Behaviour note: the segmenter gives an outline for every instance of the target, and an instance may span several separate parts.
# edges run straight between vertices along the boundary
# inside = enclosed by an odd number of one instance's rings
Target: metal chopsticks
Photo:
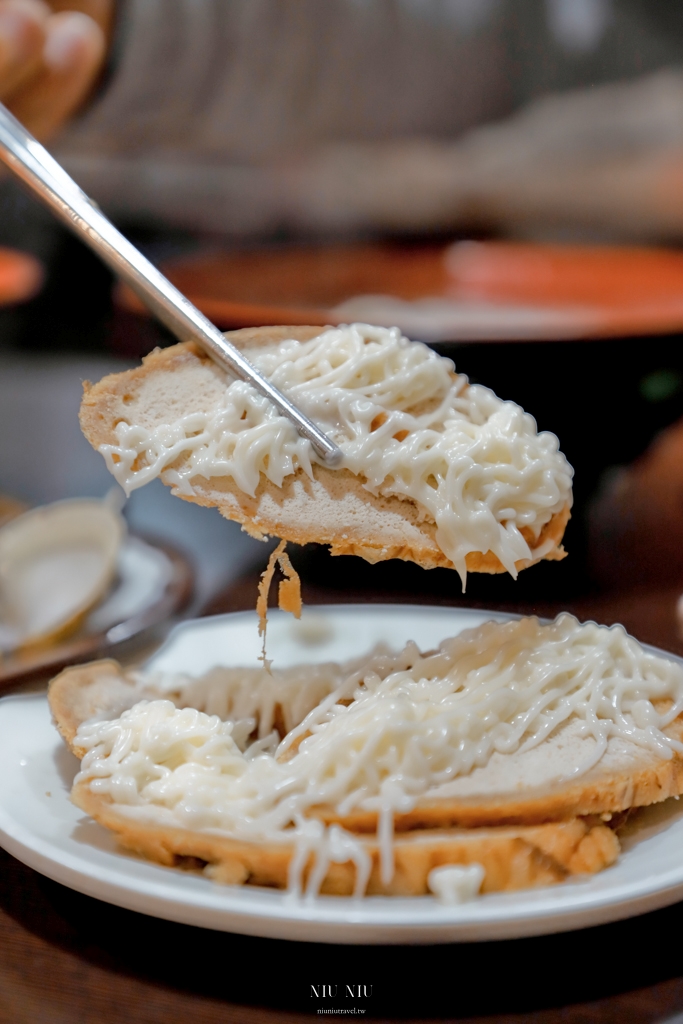
[[[128,283],[152,311],[181,341],[194,340],[221,366],[237,377],[250,383],[277,407],[311,443],[318,454],[328,465],[337,465],[343,457],[341,450],[307,417],[262,375],[184,295],[144,256],[123,236],[39,142],[0,103],[0,160],[104,261],[116,275]]]

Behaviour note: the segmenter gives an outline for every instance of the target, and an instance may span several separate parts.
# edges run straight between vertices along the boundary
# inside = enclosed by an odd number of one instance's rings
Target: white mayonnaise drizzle
[[[446,865],[433,869],[428,875],[428,886],[431,892],[445,905],[459,904],[473,899],[479,894],[485,875],[485,870],[481,864],[477,863],[466,865]]]
[[[544,524],[571,502],[572,471],[551,432],[538,433],[534,419],[514,403],[502,401],[484,386],[469,386],[465,375],[455,375],[453,363],[424,345],[408,341],[396,330],[356,324],[329,330],[308,342],[287,341],[267,349],[249,351],[249,357],[266,376],[329,434],[344,451],[344,466],[364,480],[363,486],[374,494],[413,500],[437,526],[437,543],[465,580],[465,556],[471,552],[495,552],[506,570],[516,577],[515,562],[533,556],[520,528],[529,527],[537,539]],[[311,477],[314,452],[293,426],[247,383],[231,381],[213,407],[147,426],[120,420],[115,429],[118,444],[99,447],[111,472],[128,493],[164,472],[164,480],[183,494],[193,494],[192,479],[230,476],[244,492],[254,495],[261,473],[277,486],[299,469]],[[534,558],[547,554],[555,542],[534,548]]]
[[[178,707],[194,707],[224,720],[229,719],[237,725],[233,737],[241,748],[246,747],[247,739],[254,733],[261,742],[272,738],[279,719],[287,734],[331,693],[359,669],[367,670],[368,664],[389,654],[389,649],[380,643],[370,655],[340,664],[332,662],[278,669],[215,666],[200,677],[170,672],[134,672],[142,696],[149,699],[168,698]]]
[[[377,812],[382,880],[390,882],[393,871],[393,814],[408,811],[452,781],[488,764],[492,756],[524,754],[570,723],[589,741],[581,763],[553,769],[555,781],[586,772],[601,759],[611,738],[618,737],[669,760],[683,745],[662,732],[683,709],[683,672],[679,665],[646,652],[621,626],[603,627],[564,614],[547,626],[533,617],[505,623],[490,622],[444,641],[435,654],[423,656],[412,642],[398,655],[376,654],[330,690],[336,671],[301,665],[275,695],[265,672],[248,700],[230,669],[222,707],[246,712],[251,725],[278,700],[294,725],[279,744],[275,735],[245,745],[243,724],[162,699],[141,702],[114,721],[82,723],[75,742],[87,750],[77,781],[87,782],[93,792],[109,795],[122,813],[147,822],[218,832],[243,839],[296,844],[290,872],[291,891],[301,891],[301,873],[312,850],[317,862],[308,879],[308,893],[317,892],[331,860],[355,860],[357,892],[364,891],[370,866],[362,841],[336,825],[334,831],[309,816],[313,806],[327,805],[342,817],[353,811]],[[292,685],[295,673],[327,693],[307,714]],[[178,694],[189,684],[165,678],[164,690]],[[651,701],[671,701],[666,714],[660,714]]]

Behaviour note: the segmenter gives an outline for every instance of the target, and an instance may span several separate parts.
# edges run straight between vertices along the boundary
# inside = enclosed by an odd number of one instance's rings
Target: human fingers
[[[115,0],[48,0],[51,10],[55,13],[63,11],[79,11],[91,17],[102,29],[107,37],[111,35],[115,11]]]
[[[43,49],[45,41],[45,27],[50,14],[49,8],[39,0],[0,0],[0,101],[4,99],[32,78],[41,66]]]
[[[8,98],[7,104],[18,119],[36,136],[44,139],[55,133],[87,98],[103,65],[106,49],[104,32],[90,17],[82,13],[70,11],[51,15],[46,22],[46,33],[43,51],[43,66],[31,80]]]

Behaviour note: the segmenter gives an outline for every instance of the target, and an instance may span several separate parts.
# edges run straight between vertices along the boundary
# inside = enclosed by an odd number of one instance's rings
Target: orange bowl
[[[400,327],[412,336],[432,340],[531,340],[629,336],[683,331],[683,253],[676,250],[603,246],[567,246],[506,242],[459,242],[449,246],[378,244],[270,248],[204,254],[167,263],[161,268],[183,293],[221,328],[284,323],[331,324],[359,320]],[[144,313],[142,302],[128,289],[119,285],[116,302],[127,310]]]

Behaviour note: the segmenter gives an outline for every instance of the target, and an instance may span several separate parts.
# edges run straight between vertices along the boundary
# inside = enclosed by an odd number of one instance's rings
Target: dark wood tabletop
[[[445,1020],[548,1024],[656,1024],[683,1012],[683,961],[679,937],[683,932],[683,904],[616,923],[569,933],[509,941],[429,946],[339,946],[256,939],[165,922],[99,902],[50,881],[0,850],[0,1024],[151,1024],[295,1021],[347,1003],[315,997],[311,987],[365,985],[368,996],[347,1002],[373,1020]],[[392,601],[496,607],[551,616],[562,608],[607,624],[621,620],[638,639],[683,654],[674,607],[683,587],[647,588],[611,593],[584,591],[560,602],[543,594],[544,567],[538,567],[535,587],[512,590],[504,583],[473,582],[466,597],[453,587],[453,574],[413,573],[413,568],[368,573],[355,559],[335,560],[335,573],[331,575],[328,555],[300,556],[306,602]],[[207,610],[215,612],[254,608],[257,578],[255,571],[234,584]]]

